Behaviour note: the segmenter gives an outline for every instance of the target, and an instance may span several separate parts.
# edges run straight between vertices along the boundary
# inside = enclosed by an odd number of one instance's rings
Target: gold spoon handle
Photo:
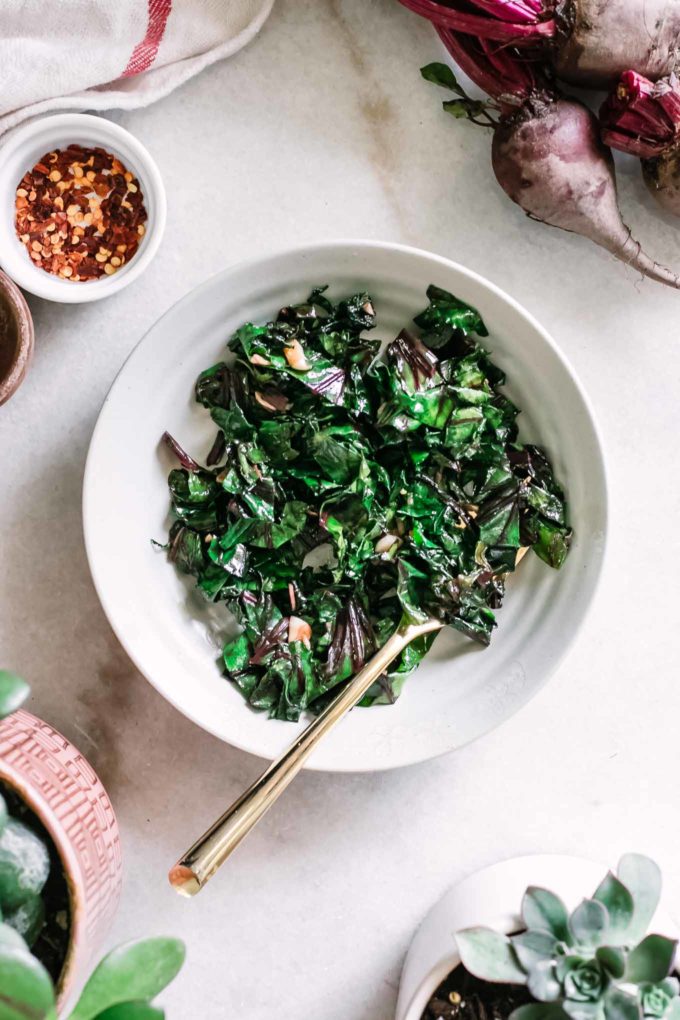
[[[419,636],[440,629],[444,625],[438,620],[431,618],[420,624],[408,624],[398,629],[319,716],[315,718],[287,750],[256,780],[191,848],[169,872],[169,881],[178,893],[189,897],[199,892],[208,881],[289,785],[321,739],[361,700],[373,683],[406,646]]]

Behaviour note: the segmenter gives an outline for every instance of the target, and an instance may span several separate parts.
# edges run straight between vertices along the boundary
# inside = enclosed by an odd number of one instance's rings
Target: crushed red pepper
[[[88,148],[70,144],[65,150],[57,149],[48,153],[24,175],[16,190],[16,233],[36,266],[62,278],[78,283],[114,274],[134,256],[145,233],[147,214],[139,182],[117,157],[100,147]]]

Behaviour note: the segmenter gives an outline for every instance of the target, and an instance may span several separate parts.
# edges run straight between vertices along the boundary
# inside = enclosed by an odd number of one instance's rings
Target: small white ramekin
[[[144,146],[130,133],[118,125],[99,116],[75,113],[46,116],[27,123],[10,134],[0,150],[0,264],[7,274],[23,289],[48,300],[67,303],[82,303],[101,299],[116,293],[135,279],[145,270],[156,253],[164,233],[166,218],[166,200],[165,191],[158,167]],[[148,217],[145,234],[135,255],[113,275],[89,281],[75,282],[60,278],[34,265],[15,230],[15,204],[16,190],[22,177],[47,153],[59,148],[66,148],[70,143],[88,147],[100,146],[119,158],[126,168],[139,180]]]

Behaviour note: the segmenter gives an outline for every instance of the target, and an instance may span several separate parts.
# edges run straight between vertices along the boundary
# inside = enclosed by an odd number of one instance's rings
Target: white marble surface
[[[185,971],[165,995],[169,1019],[392,1020],[402,957],[416,925],[434,900],[457,878],[496,859],[533,851],[579,853],[613,861],[627,848],[654,854],[667,871],[671,907],[680,912],[676,722],[680,708],[676,579],[679,550],[680,486],[677,472],[680,296],[638,278],[581,240],[530,223],[495,189],[485,133],[441,114],[436,90],[419,81],[418,67],[441,53],[430,28],[391,0],[277,0],[272,18],[253,46],[146,111],[113,116],[146,142],[161,166],[168,190],[169,222],[163,249],[143,279],[105,303],[72,308],[31,301],[38,331],[35,364],[21,392],[0,411],[0,614],[0,658],[35,684],[31,707],[77,742],[94,763],[114,798],[123,830],[126,876],[123,904],[110,941],[153,932],[182,934],[190,949]],[[164,874],[178,852],[258,773],[260,762],[202,733],[168,706],[135,671],[109,630],[90,581],[81,537],[80,486],[89,437],[106,391],[128,352],[163,310],[208,274],[240,258],[301,241],[351,235],[408,242],[453,257],[494,280],[534,312],[567,352],[597,408],[608,454],[612,507],[611,538],[606,573],[589,621],[561,669],[535,701],[501,729],[456,755],[392,774],[355,776],[303,775],[203,896],[182,902],[167,887]],[[659,259],[680,263],[680,234],[657,218],[633,175],[624,175],[620,192],[628,219]]]

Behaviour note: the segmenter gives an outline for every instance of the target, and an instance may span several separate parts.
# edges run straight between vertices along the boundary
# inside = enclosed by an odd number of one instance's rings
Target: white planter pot
[[[539,855],[514,858],[486,868],[470,876],[451,889],[429,912],[415,936],[407,955],[402,973],[395,1020],[419,1020],[431,996],[438,986],[460,962],[454,938],[455,932],[470,926],[483,925],[508,934],[521,928],[519,912],[524,891],[530,885],[543,886],[557,893],[570,911],[584,898],[592,894],[607,871],[607,865],[575,857],[556,855]],[[679,930],[662,908],[657,911],[650,929],[677,938]]]

